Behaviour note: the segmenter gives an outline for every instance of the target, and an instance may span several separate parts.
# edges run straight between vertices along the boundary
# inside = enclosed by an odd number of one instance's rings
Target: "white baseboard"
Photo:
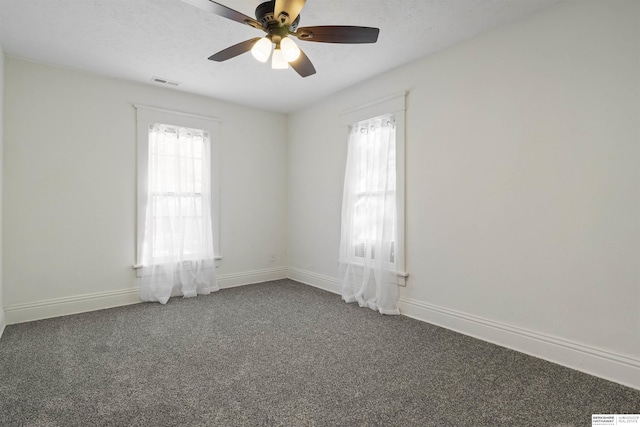
[[[224,289],[229,288],[270,281],[283,279],[287,278],[288,272],[288,267],[277,267],[275,268],[265,269],[253,271],[220,275],[217,278],[217,283],[220,289]]]
[[[1,338],[5,328],[6,324],[4,310],[0,305],[0,338]]]
[[[524,353],[592,375],[622,384],[640,390],[640,360],[604,351],[543,334],[526,330],[520,328],[422,302],[405,298],[399,298],[399,307],[402,315],[446,328],[470,336]],[[289,268],[289,278],[316,287],[340,294],[338,279],[295,268]]]
[[[5,323],[8,325],[80,313],[140,303],[140,292],[138,286],[134,288],[78,295],[13,305],[5,307],[6,320],[0,324],[3,329]],[[283,267],[223,275],[219,275],[217,279],[218,285],[221,289],[287,278],[288,269]]]
[[[13,305],[5,307],[6,321],[8,325],[25,322],[80,313],[125,305],[140,303],[139,289],[133,288],[113,291],[100,292],[38,301],[27,303]]]
[[[505,347],[586,373],[625,385],[640,390],[640,360],[608,352],[559,338],[531,331],[464,313],[422,302],[404,298],[400,298],[399,303],[401,314]]]
[[[291,267],[288,269],[289,273],[288,278],[295,281],[322,289],[337,294],[341,294],[339,281],[335,278],[300,269]]]

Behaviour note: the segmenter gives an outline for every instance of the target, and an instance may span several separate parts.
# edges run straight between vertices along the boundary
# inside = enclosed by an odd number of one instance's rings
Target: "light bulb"
[[[276,47],[273,52],[272,59],[272,69],[287,69],[288,67],[288,63],[285,58],[279,46],[276,46]]]
[[[253,57],[257,60],[261,62],[265,62],[268,60],[271,53],[272,43],[266,36],[255,43],[251,50]]]
[[[281,49],[285,58],[288,62],[292,62],[296,60],[300,55],[300,50],[294,41],[288,37],[286,37],[281,40]]]

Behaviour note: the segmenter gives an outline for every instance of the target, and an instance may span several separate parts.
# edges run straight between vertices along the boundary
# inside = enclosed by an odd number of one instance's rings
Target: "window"
[[[203,261],[207,258],[221,259],[219,240],[218,212],[217,145],[219,123],[217,119],[174,112],[136,104],[138,123],[138,198],[137,231],[137,269],[139,277],[152,274],[151,266],[174,262],[176,248],[179,244],[179,261],[183,263]],[[213,245],[213,251],[206,250],[209,244]]]
[[[182,243],[180,249],[185,260],[198,260],[203,254],[203,234],[212,234],[209,225],[211,218],[209,199],[210,195],[210,183],[208,179],[211,163],[209,153],[210,141],[209,134],[205,130],[180,127],[157,123],[149,126],[148,141],[148,169],[149,185],[147,202],[149,211],[145,219],[145,234],[142,251],[143,263],[154,264],[170,261],[173,252],[172,247],[175,235],[174,224],[178,218],[182,229],[181,237]]]
[[[348,302],[355,302],[386,314],[398,314],[397,302],[398,296],[397,285],[404,285],[407,275],[404,271],[404,104],[405,94],[403,93],[344,113],[343,119],[349,130],[342,209],[340,248],[339,260],[343,299]]]
[[[381,164],[380,154],[375,154],[380,147],[381,140],[365,146],[367,141],[375,141],[374,135],[378,131],[380,138],[392,138],[394,142],[387,153],[388,165],[396,166],[394,172],[390,173],[386,198],[395,197],[395,219],[391,235],[396,237],[383,249],[387,255],[381,259],[395,264],[399,285],[404,286],[408,275],[405,271],[405,247],[404,188],[405,164],[404,153],[405,125],[405,91],[371,102],[343,112],[341,116],[342,122],[349,130],[349,140],[354,144],[360,160],[354,166],[360,178],[357,185],[353,213],[353,245],[351,262],[360,263],[369,249],[371,259],[376,259],[375,248],[368,244],[372,237],[365,232],[366,224],[372,221],[371,212],[376,212],[375,206],[385,203],[388,210],[394,204],[389,200],[383,201],[382,190],[384,183],[366,179],[367,167]],[[391,218],[391,212],[388,212],[387,218]]]
[[[354,187],[353,208],[353,245],[351,251],[351,262],[361,262],[365,258],[376,259],[376,241],[381,240],[382,254],[381,261],[395,264],[395,246],[397,229],[396,218],[396,132],[395,119],[392,114],[382,116],[352,124],[349,139],[349,155],[351,159],[347,173],[352,174]]]

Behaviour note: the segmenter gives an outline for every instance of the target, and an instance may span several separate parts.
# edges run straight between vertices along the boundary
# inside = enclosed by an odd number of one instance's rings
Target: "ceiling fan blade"
[[[240,23],[249,25],[255,28],[263,29],[261,23],[254,19],[241,13],[227,7],[223,5],[210,0],[183,0],[184,2],[192,5],[206,11],[226,18]]]
[[[306,0],[275,0],[274,16],[278,21],[281,13],[286,13],[290,19],[284,23],[289,24],[293,23],[300,13],[301,10],[305,4]]]
[[[294,61],[289,63],[292,68],[302,77],[306,77],[312,75],[316,73],[316,71],[313,65],[310,60],[304,52],[300,49],[300,56]]]
[[[299,28],[296,32],[292,34],[301,40],[314,42],[360,44],[361,43],[376,43],[380,30],[377,28],[353,26],[314,26],[312,27],[305,27]]]
[[[261,38],[257,37],[237,44],[223,50],[207,58],[214,61],[221,62],[232,58],[251,50],[252,46]]]

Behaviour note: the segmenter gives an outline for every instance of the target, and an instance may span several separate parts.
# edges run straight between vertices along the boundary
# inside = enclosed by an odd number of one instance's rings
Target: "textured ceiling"
[[[222,63],[206,60],[210,55],[229,46],[265,34],[258,30],[203,11],[179,0],[0,0],[0,40],[6,54],[53,65],[152,84],[151,77],[156,76],[180,82],[178,89],[278,112],[291,112],[351,85],[434,52],[502,24],[558,2],[551,0],[308,0],[301,14],[300,26],[329,25],[354,25],[381,28],[378,43],[367,45],[340,45],[298,42],[316,67],[317,74],[302,79],[294,70],[272,70],[268,64],[259,63],[248,53]],[[260,0],[219,0],[222,4],[252,17]]]

